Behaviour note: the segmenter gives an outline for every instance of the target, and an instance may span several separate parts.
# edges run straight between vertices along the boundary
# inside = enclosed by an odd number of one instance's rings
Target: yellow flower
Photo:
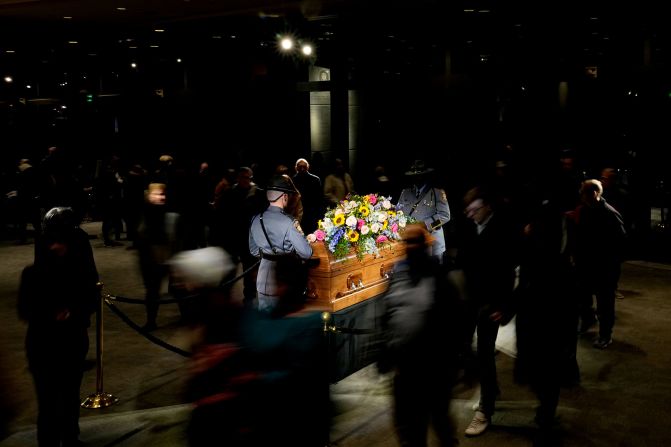
[[[357,242],[359,238],[359,233],[356,231],[351,229],[347,231],[347,236],[350,242]]]
[[[388,211],[389,218],[392,218],[396,217],[396,212],[394,211]]]
[[[318,223],[318,229],[323,229],[323,225],[322,220],[319,220]]]
[[[361,205],[358,210],[360,214],[364,217],[367,217],[370,213],[369,207],[365,205]]]
[[[334,218],[333,222],[335,226],[340,226],[344,224],[345,222],[345,216],[342,214],[336,214]]]
[[[368,195],[364,195],[366,196],[362,196],[364,197],[362,198],[364,203],[369,203],[370,199]]]
[[[382,230],[386,230],[388,226],[388,220],[385,220],[383,224]]]

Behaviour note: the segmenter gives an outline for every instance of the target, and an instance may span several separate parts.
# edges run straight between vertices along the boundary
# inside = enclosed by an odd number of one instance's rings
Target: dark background
[[[615,5],[610,2],[573,2],[401,1],[339,1],[269,2],[145,1],[118,12],[119,2],[64,1],[0,4],[0,75],[13,77],[13,83],[0,82],[0,160],[3,172],[12,172],[19,158],[41,159],[50,145],[63,146],[81,165],[91,167],[115,152],[128,162],[139,161],[150,167],[161,153],[169,153],[186,166],[206,160],[218,167],[258,163],[270,170],[277,162],[292,166],[297,156],[311,157],[309,118],[308,70],[311,64],[331,68],[331,81],[318,87],[332,91],[332,151],[323,154],[324,166],[314,166],[323,176],[332,157],[348,158],[346,92],[353,89],[360,93],[360,127],[353,175],[364,186],[376,164],[385,164],[390,175],[399,178],[413,159],[424,158],[438,169],[444,186],[455,196],[488,172],[497,160],[512,154],[503,147],[512,145],[514,158],[526,174],[540,177],[556,167],[559,151],[571,148],[577,155],[580,170],[595,177],[605,165],[616,167],[640,205],[639,216],[644,222],[651,207],[668,203],[671,87],[671,45],[664,7],[640,2]],[[288,33],[316,47],[311,59],[278,51],[278,36]],[[586,67],[597,67],[597,76],[589,76]],[[560,85],[565,82],[565,100],[560,101]]]

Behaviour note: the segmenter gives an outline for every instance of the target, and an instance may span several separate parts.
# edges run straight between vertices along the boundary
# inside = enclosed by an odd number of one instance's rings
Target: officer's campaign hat
[[[428,174],[433,172],[433,168],[427,167],[423,160],[415,160],[408,170],[405,173],[406,176],[418,176]]]
[[[266,191],[279,191],[285,193],[298,193],[289,178],[285,175],[276,175],[271,178],[266,187]]]

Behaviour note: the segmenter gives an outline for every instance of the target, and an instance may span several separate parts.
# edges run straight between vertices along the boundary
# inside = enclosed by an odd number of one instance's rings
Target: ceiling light
[[[133,62],[130,64],[131,68],[137,68],[137,64],[134,62]]]
[[[291,38],[285,37],[283,38],[282,38],[280,42],[280,46],[283,50],[287,51],[292,49],[293,47],[293,41]]]
[[[6,50],[5,52],[8,54],[14,54],[15,52],[15,50]]]
[[[490,13],[490,10],[486,9],[481,9],[483,10],[478,10],[479,13]]]
[[[304,55],[308,56],[312,55],[313,51],[313,49],[311,45],[310,45],[307,44],[302,46],[302,51]]]
[[[125,11],[128,9],[124,7],[117,7],[116,10],[119,11]]]
[[[70,20],[74,17],[70,16],[64,16],[63,19],[68,20]]]
[[[68,41],[68,44],[78,44],[78,41],[77,41],[71,40],[73,41]]]
[[[150,48],[159,48],[159,45],[150,45]]]
[[[11,83],[13,82],[13,78],[10,76],[6,76],[5,75],[4,80],[7,83]]]
[[[181,63],[182,61],[182,59],[181,58],[177,58],[176,61],[177,63]]]
[[[165,31],[164,29],[154,29],[154,32],[161,33]]]

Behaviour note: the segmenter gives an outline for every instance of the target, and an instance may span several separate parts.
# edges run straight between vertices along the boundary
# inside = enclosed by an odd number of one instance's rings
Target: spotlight
[[[283,50],[287,51],[292,49],[294,44],[293,40],[288,37],[284,37],[286,38],[282,38],[280,42],[280,46]]]
[[[133,62],[130,64],[131,68],[137,68],[137,64],[134,62]]]
[[[7,83],[11,83],[13,82],[13,78],[10,76],[6,76],[5,75],[4,80]]]
[[[182,59],[181,58],[177,58],[176,61],[177,63],[181,63],[182,61]]]
[[[305,56],[309,56],[312,55],[313,51],[313,47],[311,45],[307,44],[306,44],[302,46],[302,51]]]

